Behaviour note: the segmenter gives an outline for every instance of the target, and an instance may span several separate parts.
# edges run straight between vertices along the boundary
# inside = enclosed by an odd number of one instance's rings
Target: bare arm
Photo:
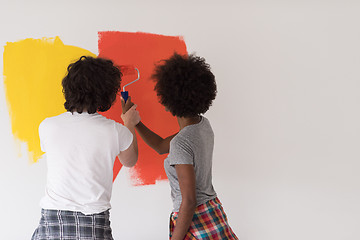
[[[166,138],[163,138],[151,130],[147,127],[140,121],[135,127],[136,130],[144,141],[148,145],[152,148],[158,153],[160,154],[164,154],[169,153],[170,143],[171,140],[177,133]],[[129,97],[125,104],[123,99],[121,100],[122,102],[123,112],[126,112],[130,107],[134,105],[133,101],[132,103],[131,101],[131,97]]]
[[[187,164],[179,164],[174,166],[175,167],[178,178],[182,199],[182,202],[179,210],[177,222],[174,230],[172,236],[171,240],[183,240],[190,227],[194,213],[195,213],[196,205],[195,179],[195,174],[193,165]]]
[[[136,109],[137,105],[132,105],[126,112],[121,115],[121,119],[122,118],[124,122],[124,126],[128,128],[133,135],[133,140],[129,148],[124,151],[120,152],[118,155],[120,161],[124,166],[129,167],[133,167],[136,163],[138,159],[138,151],[137,138],[135,132],[135,125],[139,123],[140,119],[140,117],[139,113]],[[125,109],[125,103],[122,104],[124,104],[123,109]]]
[[[134,126],[127,126],[125,125],[130,131],[133,135],[133,139],[132,143],[129,147],[129,148],[124,151],[120,152],[118,155],[120,162],[126,167],[132,167],[137,163],[138,157],[138,150],[137,139]]]
[[[148,145],[160,154],[164,154],[169,153],[170,143],[171,140],[177,133],[168,137],[164,139],[148,128],[140,121],[136,126],[137,131],[141,137],[145,142]]]

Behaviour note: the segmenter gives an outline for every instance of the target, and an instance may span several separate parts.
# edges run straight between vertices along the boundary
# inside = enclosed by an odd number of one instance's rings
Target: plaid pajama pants
[[[185,240],[205,239],[210,240],[222,240],[226,239],[233,240],[239,240],[235,234],[232,230],[228,223],[226,215],[218,198],[216,198],[203,204],[199,205],[196,209],[189,229],[184,239]],[[170,240],[174,230],[178,216],[178,212],[173,212],[170,217]]]
[[[112,231],[110,227],[109,210],[98,214],[86,215],[80,212],[57,210],[50,210],[42,209],[40,222],[32,237],[32,240],[102,240],[113,240],[112,235]]]

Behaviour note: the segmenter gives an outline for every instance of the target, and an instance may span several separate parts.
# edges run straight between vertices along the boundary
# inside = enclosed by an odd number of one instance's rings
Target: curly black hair
[[[89,113],[94,113],[98,111],[103,112],[108,110],[116,99],[116,96],[120,86],[122,74],[118,67],[114,66],[113,61],[101,58],[95,58],[88,56],[82,56],[79,60],[69,65],[67,69],[67,75],[62,79],[63,92],[66,101],[65,101],[64,106],[66,110],[72,112],[76,111],[79,113],[86,111]]]
[[[164,63],[156,66],[152,77],[156,82],[155,87],[160,103],[166,107],[174,116],[181,117],[194,117],[204,113],[208,110],[216,96],[217,90],[215,79],[215,77],[211,72],[209,64],[206,63],[204,58],[197,56],[193,54],[189,55],[180,55],[176,53],[173,56],[166,60],[161,61]]]

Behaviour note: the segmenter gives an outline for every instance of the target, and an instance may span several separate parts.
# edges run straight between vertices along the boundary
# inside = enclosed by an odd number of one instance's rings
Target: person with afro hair
[[[136,126],[136,130],[148,145],[160,154],[165,154],[169,153],[164,162],[165,170],[170,183],[173,208],[170,218],[170,239],[174,240],[193,239],[238,239],[232,230],[228,223],[226,215],[214,189],[212,183],[212,161],[214,142],[214,134],[208,119],[202,115],[208,110],[216,96],[217,90],[215,78],[204,58],[193,55],[180,55],[176,53],[173,56],[156,66],[153,78],[156,82],[155,90],[161,104],[176,117],[180,128],[179,132],[171,136],[163,138],[146,127],[141,121]]]
[[[121,82],[121,72],[110,60],[83,56],[80,59],[68,66],[66,75],[62,81],[63,91],[65,98],[64,106],[67,111],[57,116],[49,117],[42,121],[39,127],[40,144],[42,151],[46,153],[47,170],[47,181],[45,194],[40,203],[42,209],[40,222],[33,234],[32,240],[43,239],[100,239],[113,240],[109,218],[109,213],[113,179],[113,165],[117,156],[125,167],[131,167],[136,164],[138,157],[138,149],[135,132],[135,126],[140,121],[140,117],[134,105],[127,112],[121,115],[124,126],[97,113],[107,111],[115,101]]]

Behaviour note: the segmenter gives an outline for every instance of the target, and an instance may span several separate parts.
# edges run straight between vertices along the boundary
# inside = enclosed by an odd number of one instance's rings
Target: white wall
[[[212,67],[218,82],[218,96],[207,116],[212,122],[216,138],[214,165],[214,185],[228,215],[231,226],[241,240],[319,240],[353,240],[360,239],[359,225],[360,221],[360,147],[360,67],[360,5],[358,1],[304,1],[300,0],[288,1],[128,1],[20,1],[1,1],[0,14],[1,33],[0,45],[30,37],[35,38],[60,36],[65,44],[78,46],[97,53],[97,31],[111,30],[132,32],[139,31],[169,35],[183,35],[189,51],[205,57]],[[39,201],[44,192],[46,167],[44,160],[30,166],[26,154],[26,145],[21,145],[23,155],[18,157],[11,131],[2,80],[0,86],[0,123],[1,165],[0,172],[1,194],[0,203],[2,215],[0,222],[1,239],[29,239],[40,218]],[[126,171],[122,171],[115,183],[112,204],[112,226],[115,239],[167,239],[168,229],[168,219],[171,209],[170,190],[166,180],[154,186],[134,187],[130,185]]]

